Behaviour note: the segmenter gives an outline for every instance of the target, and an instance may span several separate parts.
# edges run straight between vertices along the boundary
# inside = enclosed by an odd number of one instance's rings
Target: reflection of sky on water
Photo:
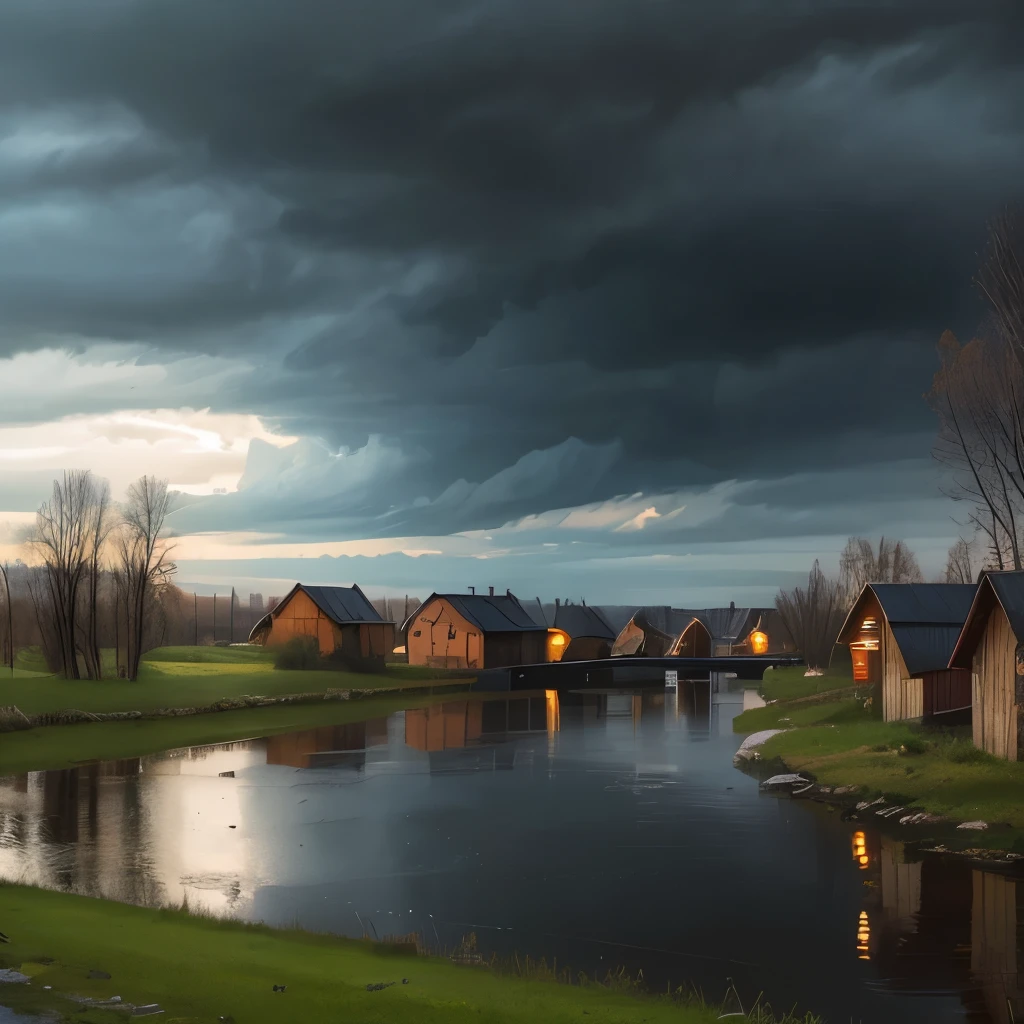
[[[861,826],[860,834],[817,807],[761,795],[754,781],[732,768],[732,718],[759,699],[738,684],[681,683],[678,689],[582,695],[542,693],[516,700],[454,701],[356,725],[331,726],[241,743],[179,751],[133,761],[0,780],[0,876],[142,903],[188,903],[222,913],[359,935],[418,932],[450,946],[473,929],[485,949],[546,955],[593,973],[622,962],[657,986],[690,979],[714,994],[731,975],[749,996],[763,989],[779,1004],[798,1001],[836,1020],[944,1024],[963,1020],[964,1007],[987,1006],[976,978],[996,954],[967,953],[967,971],[954,972],[965,926],[970,946],[973,885],[966,865],[914,887],[916,867]],[[907,922],[918,918],[930,906],[929,947],[913,984],[905,985]],[[966,892],[967,917],[944,895]],[[1001,946],[1003,962],[1013,941],[988,938],[986,950]]]

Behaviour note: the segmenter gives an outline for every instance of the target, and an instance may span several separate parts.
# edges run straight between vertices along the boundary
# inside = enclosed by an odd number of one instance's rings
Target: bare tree
[[[102,666],[100,649],[98,600],[103,569],[102,562],[110,533],[114,525],[114,518],[111,513],[110,490],[108,482],[93,480],[92,502],[87,512],[87,583],[85,620],[81,647],[89,678],[98,679],[102,677]]]
[[[839,581],[841,598],[848,610],[866,583],[906,583],[923,582],[923,577],[915,555],[903,541],[881,537],[877,551],[871,541],[862,537],[850,537],[840,557],[840,574]]]
[[[990,308],[998,333],[1014,355],[1019,365],[1024,366],[1024,210],[1018,207],[1007,207],[988,224],[989,239],[986,254],[976,277],[975,282]]]
[[[940,366],[927,397],[939,420],[939,433],[933,452],[950,472],[947,495],[966,505],[968,512],[965,523],[986,536],[992,563],[996,568],[1024,568],[1024,543],[1021,536],[1024,525],[1024,369],[1005,337],[976,338],[962,347],[949,331],[940,339]]]
[[[820,671],[827,666],[846,610],[840,598],[840,583],[826,578],[816,559],[809,575],[806,589],[798,587],[791,591],[780,591],[776,598],[776,609],[810,670]]]
[[[970,541],[961,536],[949,549],[942,582],[954,584],[976,584],[980,571],[986,567],[975,535]]]
[[[66,678],[80,678],[77,654],[77,618],[80,588],[87,571],[89,555],[89,524],[94,492],[94,480],[88,471],[66,471],[62,479],[54,481],[51,499],[40,506],[30,542],[39,554],[45,568],[47,589],[59,655],[60,670]]]
[[[7,617],[7,635],[6,639],[7,645],[6,653],[8,654],[10,671],[13,678],[15,661],[14,646],[13,615],[13,609],[7,563],[0,563],[0,574],[3,580],[5,590]]]
[[[168,560],[169,551],[162,535],[171,503],[166,482],[148,476],[141,478],[130,486],[126,500],[121,509],[122,522],[116,540],[127,608],[126,649],[126,676],[133,680],[137,678],[146,631],[146,614],[155,591],[170,581],[177,568]]]

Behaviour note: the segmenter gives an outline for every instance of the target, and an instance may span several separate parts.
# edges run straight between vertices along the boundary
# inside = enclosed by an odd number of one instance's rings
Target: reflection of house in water
[[[884,837],[865,842],[863,833],[854,833],[854,857],[873,883],[857,923],[857,954],[874,962],[885,985],[905,992],[958,995],[965,1006],[966,1019],[981,1024],[1009,1024],[1024,1019],[1024,995],[1021,988],[1021,953],[1018,878],[979,870],[958,859],[908,857],[904,845]]]
[[[366,721],[321,727],[316,729],[271,736],[266,739],[266,764],[306,768],[345,766],[359,768],[365,767],[367,749],[386,745],[388,741],[387,718],[379,718]]]

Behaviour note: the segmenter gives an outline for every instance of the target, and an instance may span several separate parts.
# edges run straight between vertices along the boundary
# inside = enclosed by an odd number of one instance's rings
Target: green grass
[[[2,734],[0,738],[0,776],[38,770],[68,768],[90,761],[127,759],[174,748],[224,742],[387,716],[399,710],[450,700],[452,696],[424,696],[382,696],[351,701],[241,709],[236,711],[180,717],[50,726]]]
[[[273,655],[261,649],[241,648],[160,648],[145,655],[137,682],[113,678],[95,681],[17,674],[12,678],[0,669],[0,706],[14,704],[27,715],[73,709],[91,712],[150,711],[158,708],[206,706],[223,697],[247,695],[276,696],[304,692],[322,692],[329,688],[393,688],[426,685],[452,678],[450,673],[416,666],[389,665],[383,673],[373,674],[338,671],[281,671],[273,669]],[[468,686],[472,679],[464,677],[460,681]]]
[[[581,986],[500,976],[489,968],[457,966],[444,959],[403,954],[377,944],[196,917],[180,911],[143,909],[111,902],[15,886],[0,886],[0,916],[11,942],[0,947],[0,959],[8,967],[27,965],[33,976],[32,986],[5,986],[5,1001],[24,1011],[62,1007],[42,986],[50,984],[55,992],[103,998],[116,994],[135,1004],[157,1002],[167,1011],[161,1019],[210,1024],[228,1015],[240,1024],[280,1024],[284,1021],[440,1024],[467,1022],[572,1024],[710,1024],[718,1013],[711,1008],[625,994],[594,984]],[[67,1019],[101,1020],[94,1010],[85,1016],[75,1007]],[[90,981],[89,970],[103,970],[112,976],[110,981]],[[397,982],[383,991],[367,992],[367,984]],[[273,993],[274,984],[287,985],[286,993]]]
[[[827,670],[823,676],[809,677],[804,676],[806,669],[802,666],[774,668],[765,672],[759,693],[767,700],[791,700],[854,686],[850,667],[846,665]]]

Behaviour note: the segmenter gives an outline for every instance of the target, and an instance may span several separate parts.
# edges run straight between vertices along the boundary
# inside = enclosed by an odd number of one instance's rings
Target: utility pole
[[[214,593],[213,598],[213,644],[216,645],[216,593]]]
[[[234,618],[235,596],[235,590],[232,586],[231,595],[231,601],[229,617],[229,644],[234,642]]]
[[[198,639],[199,635],[198,630],[198,598],[197,593],[194,592],[194,645],[198,647]]]

